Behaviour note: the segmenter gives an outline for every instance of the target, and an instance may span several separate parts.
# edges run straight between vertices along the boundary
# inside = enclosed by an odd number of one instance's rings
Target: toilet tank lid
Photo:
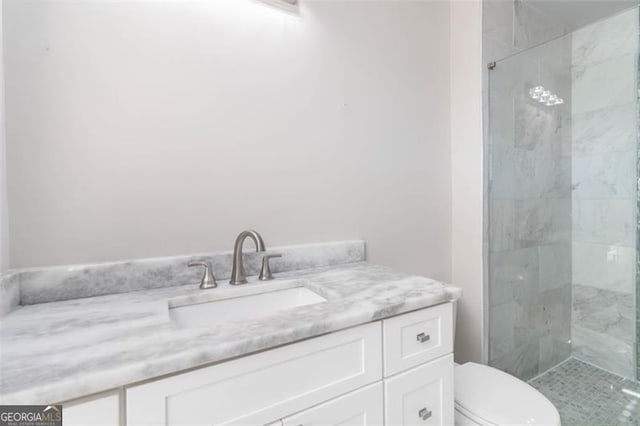
[[[467,363],[455,368],[455,393],[456,405],[487,423],[501,425],[525,424],[538,425],[560,425],[560,418],[557,410],[550,401],[534,388],[522,381],[497,369],[476,363]]]

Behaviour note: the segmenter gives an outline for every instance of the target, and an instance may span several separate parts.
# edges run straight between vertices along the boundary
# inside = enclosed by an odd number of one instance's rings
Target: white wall
[[[485,361],[483,342],[484,325],[483,306],[483,192],[482,95],[482,5],[480,0],[454,0],[451,4],[451,37],[450,41],[451,63],[451,140],[452,164],[452,283],[463,289],[463,296],[458,306],[458,323],[456,337],[456,362]]]
[[[3,22],[3,5],[0,0],[0,273],[4,272],[9,267],[9,239],[8,216],[7,193],[6,159],[5,138],[5,124],[4,101],[4,76],[2,22]]]
[[[5,18],[11,262],[13,267],[60,264],[230,249],[237,232],[252,227],[261,231],[268,245],[365,238],[370,261],[448,281],[451,276],[451,166],[449,138],[449,3],[431,1],[302,1],[299,13],[289,13],[256,0],[167,2],[49,1],[5,0]]]

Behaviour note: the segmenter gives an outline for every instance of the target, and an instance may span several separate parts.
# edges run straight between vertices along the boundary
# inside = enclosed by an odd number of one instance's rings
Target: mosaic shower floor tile
[[[613,374],[573,358],[566,361],[532,380],[528,383],[544,394],[559,410],[563,426],[578,425],[585,426],[594,425],[640,425],[639,409],[638,404],[640,400],[640,384],[636,382]]]

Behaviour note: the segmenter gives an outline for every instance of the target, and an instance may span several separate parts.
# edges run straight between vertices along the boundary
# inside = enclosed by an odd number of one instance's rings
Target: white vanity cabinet
[[[121,422],[121,412],[120,395],[119,391],[112,391],[72,401],[67,402],[63,404],[63,422],[64,426],[119,426]]]
[[[126,388],[126,424],[130,426],[151,425],[215,425],[222,424],[304,426],[337,424],[352,425],[451,425],[454,417],[453,374],[452,308],[450,302],[440,305],[291,344],[169,377]]]
[[[447,303],[430,308],[416,311],[383,320],[382,324],[384,340],[384,375],[387,377],[410,368],[420,365],[453,352],[453,317],[451,304]]]
[[[381,335],[379,322],[365,325],[326,335],[170,377],[126,389],[127,409],[127,425],[138,425],[237,424],[254,425],[268,423],[382,379]]]
[[[383,386],[381,382],[376,383],[352,392],[301,412],[285,418],[281,422],[282,426],[341,425],[359,426],[376,425],[383,425]]]
[[[454,421],[453,374],[453,354],[444,357],[389,378],[384,380],[385,398],[385,424],[390,425],[453,425]]]

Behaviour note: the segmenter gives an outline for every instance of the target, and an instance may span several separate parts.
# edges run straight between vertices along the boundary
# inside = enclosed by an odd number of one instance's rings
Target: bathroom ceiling
[[[524,0],[548,16],[554,16],[572,29],[576,29],[588,24],[610,16],[622,11],[633,7],[639,5],[639,0]]]

